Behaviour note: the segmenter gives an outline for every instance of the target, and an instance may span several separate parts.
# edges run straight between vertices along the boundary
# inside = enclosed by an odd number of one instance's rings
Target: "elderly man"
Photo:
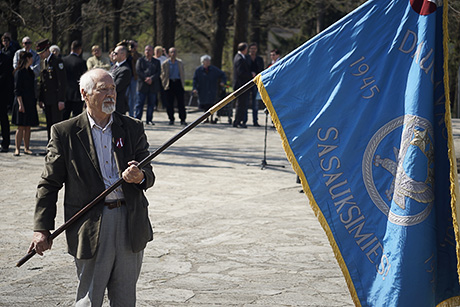
[[[52,53],[58,57],[61,57],[61,51],[59,47],[60,46],[55,45],[51,45],[53,46],[49,46],[51,47],[49,48],[51,53]]]
[[[40,75],[40,56],[33,50],[32,49],[32,42],[30,38],[31,37],[25,36],[22,40],[22,42],[23,48],[16,51],[13,60],[13,66],[16,70],[18,63],[21,50],[22,51],[26,51],[32,53],[33,57],[33,62],[31,66],[30,67],[33,71],[37,79]]]
[[[135,117],[141,120],[142,118],[143,108],[145,100],[147,99],[147,105],[146,124],[154,125],[153,121],[153,113],[157,97],[157,94],[160,90],[160,81],[159,77],[161,72],[161,65],[159,60],[153,58],[154,49],[151,45],[147,45],[144,50],[144,57],[138,59],[136,63],[136,69],[138,78],[137,83],[137,100],[135,108]]]
[[[127,90],[131,82],[132,74],[130,63],[127,62],[128,50],[123,46],[121,45],[116,47],[112,53],[115,64],[112,66],[111,71],[114,77],[114,81],[116,86],[117,98],[116,107],[116,111],[124,115],[129,109],[128,99],[127,94]]]
[[[167,112],[169,119],[169,125],[174,125],[175,118],[174,117],[174,102],[176,98],[179,113],[179,117],[182,125],[186,125],[186,114],[184,102],[184,90],[185,82],[184,65],[182,61],[177,58],[177,53],[176,48],[172,47],[169,50],[169,58],[162,63],[161,70],[161,79],[163,87],[166,93],[166,97],[167,101],[166,106]]]
[[[102,52],[100,47],[98,45],[94,45],[93,47],[92,45],[92,52],[93,56],[88,58],[86,63],[88,71],[94,68],[101,68],[106,70],[110,70],[111,66],[110,64],[110,60],[107,58],[102,56]]]
[[[199,107],[205,111],[212,107],[216,103],[219,84],[222,88],[225,84],[227,79],[225,73],[221,70],[215,66],[211,65],[211,57],[208,55],[204,55],[200,58],[202,65],[195,70],[193,78],[193,94],[198,94],[200,104]],[[211,115],[211,123],[213,123],[213,115]],[[205,121],[208,122],[209,120]]]
[[[45,112],[48,136],[48,139],[50,139],[51,126],[63,120],[63,112],[65,105],[67,78],[63,62],[64,61],[49,51],[50,44],[48,39],[44,39],[37,42],[37,52],[43,61],[43,65],[40,72],[39,95],[39,101],[40,107],[44,108]]]
[[[58,192],[64,184],[65,189],[64,204],[64,213],[67,220],[121,177],[125,180],[123,184],[73,224],[66,232],[69,253],[74,256],[79,280],[76,302],[76,306],[102,306],[106,287],[111,306],[135,306],[136,296],[136,283],[140,273],[144,249],[148,241],[152,240],[153,234],[148,215],[148,203],[143,191],[152,186],[155,178],[150,164],[141,169],[137,168],[138,162],[148,156],[149,145],[141,122],[126,116],[114,112],[116,95],[115,84],[110,74],[102,69],[94,69],[85,73],[80,79],[80,90],[87,107],[83,114],[53,126],[44,171],[38,186],[33,239],[30,248],[41,254],[51,248],[52,243],[47,239],[54,224]]]

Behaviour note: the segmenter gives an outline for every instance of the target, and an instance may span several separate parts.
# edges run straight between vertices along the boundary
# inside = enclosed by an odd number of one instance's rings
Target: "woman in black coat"
[[[21,143],[24,139],[24,154],[32,154],[29,148],[31,131],[31,126],[36,126],[39,124],[36,103],[34,83],[35,76],[33,72],[30,68],[33,62],[33,55],[28,52],[21,52],[20,55],[18,65],[14,73],[14,85],[15,101],[13,106],[12,123],[18,126],[15,137],[15,151],[14,156],[19,156]]]

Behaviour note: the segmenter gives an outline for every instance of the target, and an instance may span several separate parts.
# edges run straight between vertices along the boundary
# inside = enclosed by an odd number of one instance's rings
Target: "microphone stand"
[[[285,168],[285,166],[283,165],[279,165],[271,164],[267,163],[266,157],[267,149],[267,141],[268,121],[268,115],[269,113],[267,108],[264,109],[265,116],[265,129],[264,142],[263,161],[262,159],[261,163],[248,163],[247,166],[260,166],[261,168],[261,170],[263,170],[268,167],[274,167]]]

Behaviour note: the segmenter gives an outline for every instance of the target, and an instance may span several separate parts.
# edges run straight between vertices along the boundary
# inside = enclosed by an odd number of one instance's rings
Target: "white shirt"
[[[156,58],[156,59],[160,61],[160,64],[163,64],[164,61],[168,59],[165,55],[161,55],[160,57]]]
[[[49,63],[49,61],[51,57],[51,56],[54,54],[50,52],[49,56],[44,60],[48,63]]]
[[[126,58],[125,60],[121,62],[117,62],[116,65],[118,67],[120,67],[125,61],[126,63]]]
[[[113,122],[113,117],[111,114],[108,124],[103,128],[96,124],[92,117],[87,113],[90,124],[93,140],[97,155],[101,173],[103,178],[106,190],[120,178],[118,168],[115,159],[112,143],[112,133],[111,126]],[[124,195],[121,186],[118,187],[105,198],[106,202],[112,202],[118,199],[124,199]]]
[[[40,74],[40,57],[35,51],[31,49],[29,52],[32,53],[33,57],[33,63],[30,67],[33,71],[35,75],[35,79],[36,77],[37,79]],[[25,48],[23,48],[21,49],[16,51],[16,52],[13,58],[13,68],[15,68],[16,69],[18,64],[20,52],[22,51],[26,51]]]

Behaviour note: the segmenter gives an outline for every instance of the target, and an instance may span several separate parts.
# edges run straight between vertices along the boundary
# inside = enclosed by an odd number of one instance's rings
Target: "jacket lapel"
[[[112,135],[112,147],[114,151],[115,159],[119,172],[121,178],[121,173],[125,170],[126,166],[124,162],[124,151],[126,139],[126,133],[123,128],[123,123],[117,114],[113,112]]]
[[[97,155],[93,141],[92,136],[90,125],[86,111],[84,111],[80,116],[77,125],[80,130],[76,133],[93,165],[102,180],[102,176],[98,160]]]

